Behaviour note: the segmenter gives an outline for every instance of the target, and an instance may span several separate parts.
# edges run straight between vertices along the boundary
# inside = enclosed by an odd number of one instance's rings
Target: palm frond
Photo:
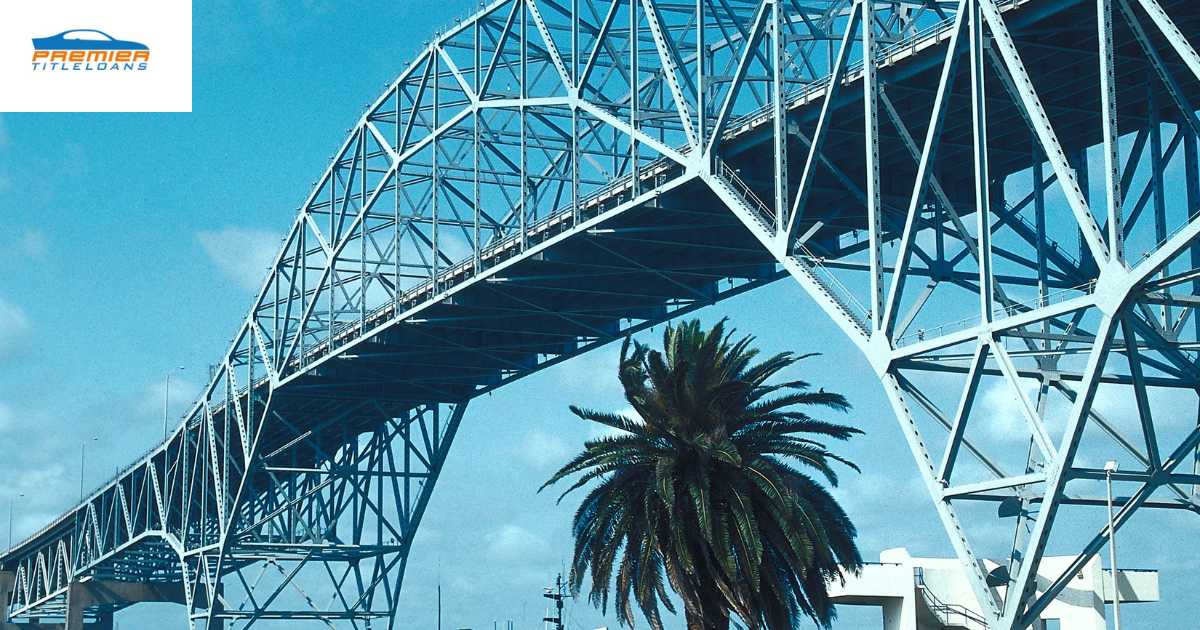
[[[571,479],[559,500],[578,490],[587,489],[573,520],[574,549],[569,584],[576,594],[590,575],[589,601],[604,611],[612,601],[620,624],[632,626],[639,611],[653,630],[664,628],[660,607],[675,614],[667,585],[678,594],[691,626],[720,627],[734,613],[751,629],[783,630],[793,628],[803,616],[826,628],[836,615],[825,584],[862,567],[854,524],[819,479],[837,486],[841,466],[857,472],[855,464],[827,448],[825,440],[843,441],[863,432],[858,428],[813,417],[809,411],[847,413],[851,404],[840,394],[813,389],[807,380],[779,378],[783,373],[814,354],[779,353],[762,359],[752,336],[741,336],[723,319],[705,330],[696,319],[664,327],[659,350],[627,337],[621,345],[617,377],[637,417],[571,406],[574,416],[617,430],[620,434],[591,439],[538,490]]]

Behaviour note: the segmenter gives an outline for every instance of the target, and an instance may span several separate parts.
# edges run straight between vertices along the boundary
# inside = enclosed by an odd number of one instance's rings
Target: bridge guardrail
[[[852,291],[827,267],[823,263],[824,259],[817,256],[802,243],[797,246],[801,254],[795,258],[800,264],[807,268],[821,289],[851,320],[861,330],[866,334],[870,312],[854,295]],[[722,160],[717,160],[717,177],[737,195],[741,197],[754,213],[756,219],[769,234],[774,232],[775,214],[771,209],[740,177],[735,170]],[[824,276],[825,280],[817,277],[814,271]]]
[[[1005,201],[1004,207],[1008,214],[1007,216],[1012,218],[1021,223],[1023,227],[1036,233],[1037,229],[1036,225],[1032,223],[1017,210],[1014,206]],[[1061,249],[1057,249],[1057,241],[1050,240],[1057,250],[1058,254],[1062,256],[1070,262],[1074,267],[1079,268],[1080,262],[1077,258],[1066,251]]]
[[[770,232],[775,231],[775,214],[744,181],[735,170],[722,160],[717,158],[718,176],[724,178],[731,186],[737,194],[746,200],[757,214],[764,226]]]
[[[869,331],[871,314],[870,309],[857,299],[851,289],[842,282],[824,262],[826,258],[815,253],[804,244],[800,243],[795,246],[799,253],[799,258],[808,263],[809,267],[820,272],[827,280],[825,285],[833,290],[826,289],[830,295],[851,317],[865,333]]]
[[[877,49],[874,57],[878,66],[882,62],[896,62],[895,54],[906,51],[911,55],[915,55],[923,44],[931,45],[939,43],[947,37],[954,24],[953,18],[948,18],[928,26],[900,41],[890,43]],[[787,107],[794,106],[796,102],[805,100],[817,92],[825,90],[832,79],[828,75],[786,92],[784,98]],[[726,134],[729,135],[733,129],[743,126],[759,117],[768,116],[774,108],[774,104],[766,104],[748,113],[729,120],[726,126]],[[996,0],[997,7],[1002,13],[1034,0]],[[864,67],[861,59],[851,63],[845,67],[843,81],[848,81],[854,73],[860,73]]]
[[[1143,262],[1151,256],[1168,241],[1195,221],[1200,218],[1200,207],[1190,211],[1187,219],[1177,226],[1170,232],[1156,242],[1153,248],[1143,253],[1134,266]]]
[[[992,310],[993,319],[1014,316],[1053,304],[1058,304],[1083,294],[1091,293],[1095,287],[1095,280],[1050,292],[1043,297],[1024,302],[1013,300],[1006,304],[994,306]],[[977,314],[927,328],[922,328],[897,338],[895,347],[901,347],[953,332],[961,331],[981,322]]]
[[[943,626],[960,627],[972,627],[987,630],[988,624],[984,617],[972,610],[962,605],[946,603],[936,596],[925,583],[923,567],[913,567],[915,586],[921,594],[925,604]]]

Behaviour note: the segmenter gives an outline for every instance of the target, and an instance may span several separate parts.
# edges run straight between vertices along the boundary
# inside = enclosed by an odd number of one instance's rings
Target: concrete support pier
[[[15,622],[8,618],[8,603],[15,585],[15,575],[11,572],[0,572],[0,630],[112,630],[114,610],[134,603],[151,602],[185,604],[183,585],[143,583],[98,580],[87,578],[71,583],[67,591],[65,619],[60,623],[41,623],[37,620]],[[91,609],[94,620],[85,623],[85,616]]]

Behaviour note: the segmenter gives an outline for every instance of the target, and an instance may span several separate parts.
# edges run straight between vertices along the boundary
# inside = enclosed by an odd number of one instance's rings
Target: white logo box
[[[190,0],[110,0],[106,1],[60,0],[53,2],[0,2],[0,103],[0,112],[190,112],[192,108],[192,17]],[[43,39],[39,47],[57,47],[53,50],[35,51],[34,39]]]

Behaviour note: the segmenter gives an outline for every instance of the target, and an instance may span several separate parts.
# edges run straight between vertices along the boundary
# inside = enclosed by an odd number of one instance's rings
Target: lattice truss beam
[[[497,1],[429,44],[360,118],[299,210],[256,301],[198,404],[168,441],[1,560],[16,576],[7,612],[16,619],[66,616],[71,585],[86,579],[153,581],[180,586],[192,625],[286,619],[363,621],[392,616],[410,541],[467,399],[615,338],[781,277],[758,253],[724,247],[716,261],[651,267],[624,252],[618,234],[603,239],[598,224],[697,178],[731,126],[770,106],[772,89],[794,92],[824,80],[849,2],[788,3],[780,8],[734,0],[671,4],[642,0]],[[505,290],[503,273],[586,229],[603,263],[572,262],[515,290]],[[577,308],[549,308],[525,292],[536,283],[617,276],[639,276],[641,290],[574,289],[592,300]],[[877,19],[882,38],[898,42],[945,14],[939,2],[896,2]],[[456,302],[469,286],[503,296],[464,315],[396,333],[396,322],[418,323],[433,306]],[[304,593],[299,572],[314,568],[327,574],[331,602]],[[787,69],[774,72],[759,48],[768,24],[786,59]],[[502,340],[506,327],[520,331],[522,321],[537,321],[539,330]],[[417,356],[425,372],[398,374],[388,362],[412,365]],[[112,611],[92,605],[89,618]],[[451,361],[446,346],[463,351]]]
[[[328,625],[392,624],[409,546],[469,399],[627,334],[790,275],[861,349],[879,374],[942,522],[994,627],[1027,627],[1071,573],[1037,586],[1037,568],[1053,533],[1085,563],[1107,536],[1061,526],[1060,512],[1096,506],[1097,454],[1122,453],[1118,523],[1151,508],[1195,511],[1197,350],[1197,151],[1200,66],[1191,36],[1200,26],[1190,3],[1129,0],[794,1],[503,0],[440,35],[368,106],[302,204],[255,302],[200,400],[168,440],[50,526],[0,558],[0,572],[16,576],[7,611],[17,619],[69,616],[71,588],[86,579],[176,586],[191,627],[306,619]],[[1013,534],[992,550],[997,508]],[[1002,425],[988,403],[998,395],[1015,420]],[[89,605],[89,619],[134,602]],[[1132,411],[1112,408],[1111,400],[1133,401]]]
[[[879,374],[936,509],[970,577],[982,609],[993,628],[1027,628],[1108,540],[1102,508],[1103,460],[1119,459],[1117,528],[1138,512],[1160,509],[1200,512],[1197,494],[1197,376],[1200,327],[1196,320],[1200,183],[1195,106],[1200,65],[1193,43],[1197,22],[1184,4],[1142,0],[1107,0],[1039,7],[1038,3],[964,0],[940,27],[938,61],[924,83],[908,80],[879,47],[871,2],[859,2],[838,57],[875,59],[856,73],[835,63],[832,82],[835,94],[797,135],[810,147],[796,177],[777,176],[772,187],[746,185],[732,172],[715,174],[713,187],[863,351]],[[834,215],[853,230],[828,235],[829,212],[813,204],[826,177],[841,180],[851,209]],[[1079,555],[1063,574],[1038,576],[1039,563],[1052,539],[1058,547]],[[1052,27],[1022,30],[1044,11],[1063,13]],[[776,141],[772,158],[778,173],[786,172],[787,143]]]

